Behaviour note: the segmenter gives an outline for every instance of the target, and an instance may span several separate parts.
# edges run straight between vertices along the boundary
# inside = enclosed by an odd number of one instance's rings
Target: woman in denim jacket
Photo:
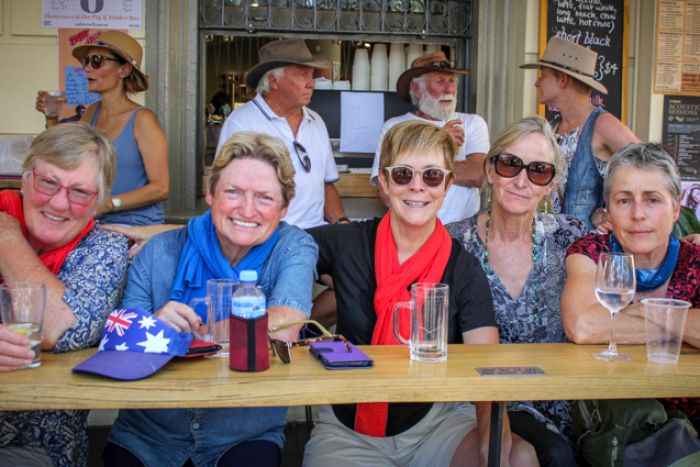
[[[307,318],[311,309],[311,296],[318,251],[313,239],[303,231],[281,221],[295,192],[294,173],[286,147],[277,138],[241,131],[230,139],[213,165],[208,184],[207,202],[212,207],[208,212],[191,220],[186,228],[168,231],[152,238],[133,260],[121,307],[140,307],[151,311],[179,331],[197,330],[203,319],[186,304],[193,298],[206,296],[206,280],[212,278],[237,278],[240,270],[257,269],[260,286],[266,295],[270,326]],[[104,455],[105,466],[220,466],[237,465],[275,466],[279,464],[286,420],[286,407],[263,408],[138,410],[121,410],[114,425]],[[281,331],[274,337],[293,341],[300,330],[296,327]]]

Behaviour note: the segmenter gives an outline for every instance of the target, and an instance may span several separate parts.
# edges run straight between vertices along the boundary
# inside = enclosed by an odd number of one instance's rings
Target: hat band
[[[556,66],[581,75],[594,79],[596,79],[593,74],[584,72],[578,69],[562,64],[555,62],[542,59],[541,58],[540,62],[546,64]]]
[[[442,61],[437,61],[439,62],[434,62],[429,64],[421,65],[420,68],[435,68],[452,70],[454,68],[452,62]]]

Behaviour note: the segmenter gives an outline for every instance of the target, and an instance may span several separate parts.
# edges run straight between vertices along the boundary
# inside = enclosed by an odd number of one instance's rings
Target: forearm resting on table
[[[294,308],[283,306],[274,306],[268,308],[268,329],[288,323],[292,322],[301,321],[308,319],[306,315],[300,311]],[[275,332],[272,336],[277,339],[288,342],[294,342],[298,340],[298,336],[302,325],[298,325]]]
[[[599,304],[587,307],[581,307],[581,312],[563,317],[563,323],[567,336],[576,344],[609,344],[612,322],[610,312]],[[631,310],[624,309],[619,312],[616,318],[615,341],[619,344],[641,344],[645,342],[644,318],[636,315],[636,307],[642,305],[635,304]]]

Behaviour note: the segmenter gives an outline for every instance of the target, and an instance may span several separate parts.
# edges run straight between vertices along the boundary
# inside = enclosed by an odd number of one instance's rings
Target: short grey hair
[[[549,122],[540,116],[529,116],[510,124],[500,132],[491,146],[487,156],[488,163],[492,165],[496,162],[491,157],[504,151],[519,139],[530,134],[540,134],[545,138],[551,147],[554,160],[555,172],[554,182],[559,182],[563,176],[563,160],[558,142],[557,142],[555,134]],[[484,185],[489,185],[485,177]]]
[[[412,79],[410,84],[415,83],[419,90],[423,93],[425,92],[425,79],[426,73]],[[412,105],[417,108],[419,107],[419,100],[413,91],[412,86],[409,85],[409,94],[411,101]]]
[[[281,77],[285,70],[287,66],[281,66],[267,71],[263,75],[259,80],[256,88],[256,92],[262,95],[266,94],[270,88],[269,81],[269,77],[274,76],[277,80]]]
[[[116,170],[116,155],[112,144],[102,131],[91,128],[84,123],[65,123],[53,126],[38,135],[31,144],[29,153],[23,164],[23,177],[25,181],[38,163],[45,163],[54,165],[65,170],[71,170],[77,168],[85,159],[92,158],[97,162],[98,172],[97,186],[98,190],[98,205],[106,200],[111,190]]]
[[[655,170],[659,170],[665,175],[667,188],[672,197],[673,206],[677,209],[681,192],[681,179],[675,162],[662,146],[656,143],[632,143],[615,153],[608,164],[603,189],[603,193],[606,204],[610,205],[609,200],[612,189],[612,179],[615,171],[623,167],[633,167],[638,169]]]

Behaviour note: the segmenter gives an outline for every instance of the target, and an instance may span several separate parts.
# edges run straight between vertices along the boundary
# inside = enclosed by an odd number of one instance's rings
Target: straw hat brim
[[[451,69],[431,67],[417,67],[415,68],[410,68],[403,72],[399,77],[396,84],[398,96],[403,100],[410,103],[411,101],[409,90],[411,81],[414,78],[429,72],[437,72],[454,73],[460,75],[465,75],[469,74],[469,69],[457,68]]]
[[[84,45],[80,45],[74,48],[71,53],[78,61],[82,63],[82,59],[87,55],[90,49],[95,48],[101,48],[109,50],[132,66],[132,73],[134,76],[137,88],[133,91],[138,92],[148,90],[148,77],[140,68],[128,54],[120,49],[109,44],[86,44]]]
[[[600,82],[593,78],[553,64],[540,62],[536,63],[526,64],[520,66],[521,69],[537,69],[541,67],[545,67],[557,70],[569,75],[601,93],[607,95],[609,90]]]
[[[272,69],[289,65],[297,65],[310,67],[316,69],[328,69],[332,67],[328,60],[324,57],[318,56],[314,56],[312,60],[308,61],[288,60],[271,60],[260,63],[251,68],[246,76],[245,82],[248,90],[254,90],[257,86],[260,79],[266,72]]]

